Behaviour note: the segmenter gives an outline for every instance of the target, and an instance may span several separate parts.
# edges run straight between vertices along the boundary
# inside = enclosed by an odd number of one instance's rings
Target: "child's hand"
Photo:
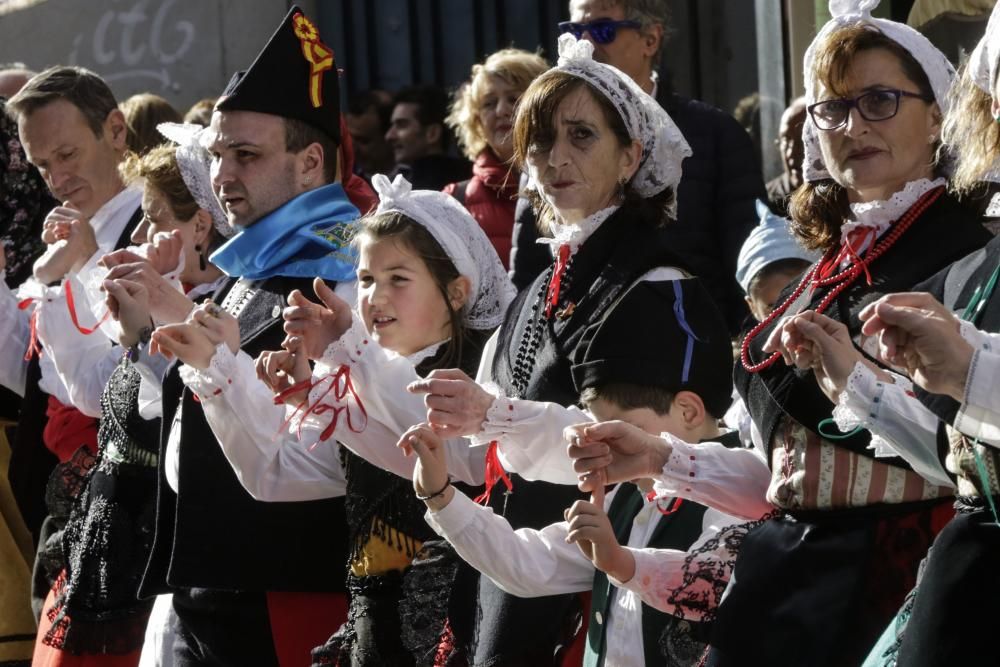
[[[415,465],[413,476],[414,490],[417,496],[427,498],[426,503],[432,509],[439,510],[446,506],[451,500],[454,490],[449,484],[446,453],[442,439],[426,424],[418,424],[407,430],[400,439],[397,445],[409,456],[416,453],[418,459]],[[428,497],[443,491],[440,496]]]
[[[255,365],[258,378],[277,394],[286,391],[293,386],[310,378],[312,373],[308,359],[301,352],[301,339],[294,337],[289,337],[283,343],[283,349],[276,351],[266,351],[261,353],[256,360]],[[291,394],[286,394],[283,400],[287,404],[298,406],[308,401],[309,388],[304,386],[301,390]]]
[[[600,570],[619,581],[626,582],[634,575],[635,565],[633,556],[618,543],[609,519],[603,508],[604,494],[603,485],[595,489],[590,502],[578,500],[565,512],[565,518],[569,525],[569,531],[566,538],[567,543],[576,543],[586,557]]]
[[[319,360],[331,343],[338,339],[350,328],[352,317],[349,304],[334,293],[321,278],[315,278],[314,289],[321,303],[316,303],[308,299],[297,289],[288,295],[288,306],[283,312],[285,333],[302,339],[302,350],[308,359]]]

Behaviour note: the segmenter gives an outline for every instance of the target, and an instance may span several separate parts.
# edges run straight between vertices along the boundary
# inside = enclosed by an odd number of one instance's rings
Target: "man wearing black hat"
[[[156,534],[143,585],[145,594],[173,591],[174,664],[252,665],[307,664],[311,648],[322,643],[347,616],[342,564],[346,562],[346,532],[343,499],[281,503],[257,502],[244,490],[224,456],[196,396],[184,384],[176,366],[163,379],[163,415]],[[241,349],[253,357],[282,345],[285,297],[296,288],[313,299],[312,278],[324,278],[344,298],[353,302],[354,256],[349,244],[359,214],[339,183],[338,157],[340,130],[337,72],[332,51],[323,44],[314,25],[294,6],[249,69],[234,76],[215,107],[209,131],[213,185],[231,223],[242,230],[212,255],[211,261],[231,277],[214,300],[240,320]]]

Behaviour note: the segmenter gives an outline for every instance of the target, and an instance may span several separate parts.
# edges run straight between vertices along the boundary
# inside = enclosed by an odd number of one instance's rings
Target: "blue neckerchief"
[[[327,280],[345,281],[354,279],[358,252],[349,244],[356,230],[360,212],[348,199],[341,185],[337,183],[324,186],[299,195],[234,236],[211,255],[210,261],[229,276],[258,280],[280,275],[288,277],[320,277]]]

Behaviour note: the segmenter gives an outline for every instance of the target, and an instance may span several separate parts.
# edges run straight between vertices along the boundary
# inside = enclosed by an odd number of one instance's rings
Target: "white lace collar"
[[[615,205],[598,211],[576,224],[564,225],[556,223],[552,223],[553,233],[553,238],[540,238],[535,242],[549,245],[554,255],[561,245],[569,245],[571,253],[575,253],[578,248],[598,229],[605,220],[618,210],[619,206]]]
[[[879,200],[868,202],[850,204],[853,219],[841,226],[841,244],[847,239],[848,234],[856,229],[868,227],[876,230],[876,237],[879,237],[921,197],[929,191],[940,186],[946,185],[946,180],[942,178],[930,179],[922,178],[908,183],[887,200]]]
[[[441,347],[451,339],[449,338],[433,344],[405,357],[415,368],[417,366],[425,360],[437,354]]]

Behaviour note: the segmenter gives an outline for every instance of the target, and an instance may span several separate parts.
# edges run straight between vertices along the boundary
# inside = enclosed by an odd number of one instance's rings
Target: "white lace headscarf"
[[[681,177],[683,160],[693,154],[692,150],[679,129],[661,105],[627,75],[613,66],[593,61],[593,44],[586,40],[577,40],[572,34],[562,34],[558,40],[558,61],[556,69],[584,80],[605,96],[619,113],[631,138],[640,142],[642,149],[640,165],[631,182],[634,190],[642,197],[649,198],[668,188],[674,189],[674,199],[670,211],[671,216],[676,215],[677,197],[676,187]]]
[[[210,214],[215,228],[224,238],[231,238],[237,232],[230,224],[214,192],[211,181],[210,170],[211,156],[199,141],[206,130],[201,125],[185,123],[168,123],[159,123],[156,128],[163,136],[177,144],[175,155],[184,182],[196,203]]]
[[[948,112],[948,92],[954,78],[955,70],[944,54],[939,50],[921,33],[905,24],[871,16],[871,11],[879,5],[879,0],[830,0],[829,8],[832,17],[818,33],[806,51],[804,58],[804,80],[807,106],[817,101],[817,84],[814,69],[815,50],[834,31],[857,24],[864,24],[881,33],[908,51],[920,65],[929,80],[936,101],[943,115]],[[804,145],[803,176],[807,183],[831,178],[823,158],[819,143],[818,132],[810,117],[802,128]]]
[[[391,182],[384,174],[376,174],[371,182],[380,199],[376,213],[399,212],[426,228],[447,254],[460,274],[468,278],[471,284],[469,297],[463,309],[463,319],[468,328],[487,331],[500,325],[508,306],[516,294],[516,290],[490,241],[477,222],[457,200],[442,192],[412,189],[412,185],[400,174]]]
[[[984,35],[970,55],[968,62],[968,73],[974,83],[981,89],[992,96],[993,92],[993,85],[996,81],[998,65],[1000,58],[1000,4],[996,4],[992,11]]]

